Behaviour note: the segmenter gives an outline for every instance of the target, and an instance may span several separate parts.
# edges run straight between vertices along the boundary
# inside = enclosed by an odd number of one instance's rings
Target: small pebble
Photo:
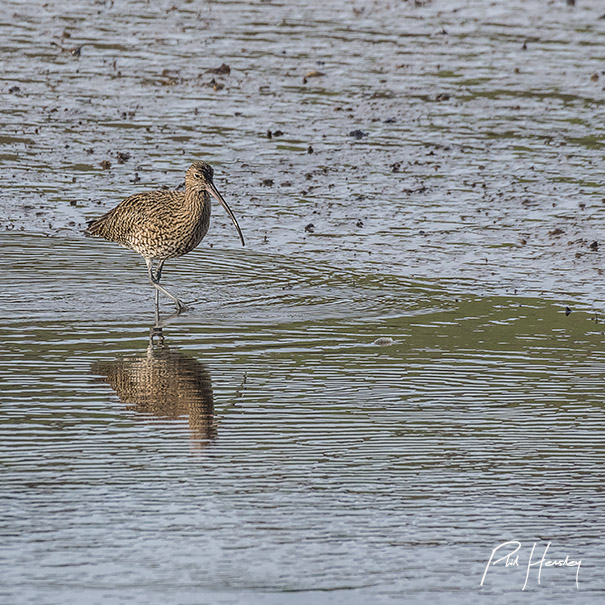
[[[393,344],[394,340],[390,337],[380,337],[371,343],[374,345],[379,346],[388,346]]]

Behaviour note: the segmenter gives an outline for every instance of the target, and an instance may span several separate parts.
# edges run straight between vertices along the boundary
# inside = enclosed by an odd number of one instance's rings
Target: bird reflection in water
[[[216,424],[211,377],[205,365],[199,361],[167,346],[162,329],[157,325],[150,330],[149,345],[145,354],[136,356],[126,356],[116,360],[95,362],[91,369],[92,373],[100,375],[99,380],[108,383],[128,409],[137,412],[142,420],[179,420],[188,419],[192,440],[196,446],[202,447],[211,443],[216,437],[217,429]]]

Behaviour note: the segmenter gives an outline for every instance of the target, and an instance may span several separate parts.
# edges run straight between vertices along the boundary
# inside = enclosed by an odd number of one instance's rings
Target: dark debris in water
[[[357,129],[349,132],[349,136],[354,138],[358,140],[360,140],[368,136],[368,133],[365,132],[359,129]]]
[[[52,42],[51,44],[59,49],[60,52],[69,54],[75,57],[80,57],[82,49],[82,45],[66,48],[56,42]]]
[[[219,67],[215,68],[211,68],[206,71],[206,73],[209,73],[219,75],[226,75],[230,74],[231,70],[230,66],[226,63],[222,63]]]
[[[214,77],[208,84],[214,91],[218,91],[224,89],[225,85],[221,82],[217,81]]]
[[[116,157],[119,164],[123,164],[129,160],[131,158],[131,154],[127,152],[122,152],[118,151],[117,153],[116,151]]]

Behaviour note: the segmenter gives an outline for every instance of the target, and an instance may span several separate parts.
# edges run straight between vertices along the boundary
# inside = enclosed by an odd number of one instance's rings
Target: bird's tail
[[[103,221],[99,219],[95,219],[87,222],[87,226],[84,231],[84,235],[92,237],[93,236],[102,236],[102,229]]]

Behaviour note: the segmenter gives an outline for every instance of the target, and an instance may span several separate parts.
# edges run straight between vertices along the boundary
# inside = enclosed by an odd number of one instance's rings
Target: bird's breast
[[[159,220],[150,221],[147,229],[139,230],[131,236],[130,247],[148,258],[160,259],[173,258],[186,254],[198,246],[209,230],[211,210],[210,200],[202,199],[198,203],[190,204],[185,203],[178,211],[159,217]]]

